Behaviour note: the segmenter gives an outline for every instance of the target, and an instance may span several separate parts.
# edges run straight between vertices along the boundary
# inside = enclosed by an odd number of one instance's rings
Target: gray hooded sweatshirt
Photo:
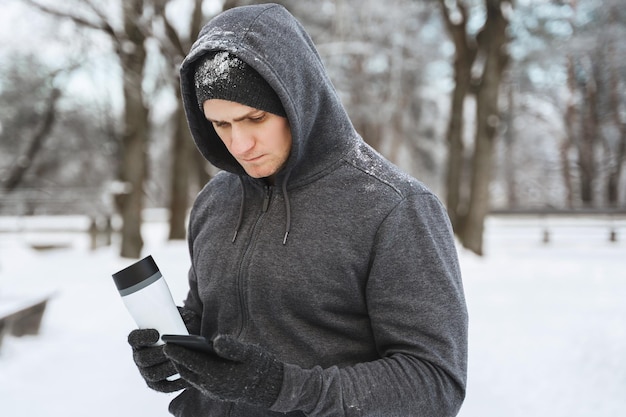
[[[287,414],[291,416],[456,416],[464,397],[466,380],[467,314],[456,250],[447,215],[439,200],[422,183],[404,173],[363,142],[354,129],[309,36],[295,18],[280,5],[268,4],[232,9],[214,18],[204,27],[181,68],[182,95],[192,135],[202,155],[221,170],[199,194],[190,215],[189,238],[191,265],[189,276],[190,291],[184,305],[201,316],[200,334],[212,338],[219,334],[234,335],[242,341],[260,345],[285,362],[282,390],[270,410],[212,400],[190,387],[171,402],[170,411],[176,416],[224,416],[257,417]],[[293,143],[289,159],[271,187],[264,180],[251,178],[231,156],[198,106],[193,79],[196,60],[210,51],[228,51],[254,68],[278,94],[289,120]]]

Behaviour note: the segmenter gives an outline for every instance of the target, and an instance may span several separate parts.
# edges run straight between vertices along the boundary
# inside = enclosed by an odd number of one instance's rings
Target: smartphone
[[[213,349],[212,342],[202,336],[196,335],[179,335],[165,334],[160,337],[165,343],[169,343],[174,344],[188,348],[194,350],[205,353],[211,354],[215,354],[215,351]]]

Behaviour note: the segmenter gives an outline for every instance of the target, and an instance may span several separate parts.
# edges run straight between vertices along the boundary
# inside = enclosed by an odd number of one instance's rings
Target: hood
[[[193,79],[196,60],[211,51],[228,51],[255,69],[278,94],[289,120],[292,136],[292,149],[285,168],[277,174],[276,182],[285,185],[288,177],[290,184],[303,182],[326,169],[344,155],[358,137],[343,106],[327,74],[320,57],[311,39],[299,22],[282,6],[275,4],[264,4],[230,9],[215,17],[204,26],[181,67],[181,88],[183,103],[192,135],[198,149],[209,162],[218,168],[242,176],[248,175],[230,154],[198,106]]]

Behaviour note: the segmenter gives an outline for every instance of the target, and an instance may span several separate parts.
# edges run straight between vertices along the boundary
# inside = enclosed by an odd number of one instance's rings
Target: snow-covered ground
[[[626,415],[626,223],[617,223],[618,242],[609,242],[606,222],[579,220],[551,221],[551,243],[541,243],[542,222],[519,219],[491,219],[487,224],[485,257],[480,258],[460,249],[470,319],[470,352],[468,392],[460,417],[610,417]],[[155,393],[146,388],[134,366],[125,339],[133,324],[114,287],[110,274],[133,262],[119,257],[115,248],[104,248],[90,252],[87,237],[81,233],[29,232],[25,224],[6,232],[16,219],[0,220],[0,269],[0,300],[16,295],[52,294],[39,336],[6,337],[0,351],[0,415],[16,417],[103,417],[120,416],[147,417],[168,416],[167,405],[172,396]],[[145,225],[146,253],[154,256],[178,303],[184,298],[188,260],[185,243],[166,242],[166,227],[158,222]],[[49,245],[61,247],[53,250],[34,250],[33,246]]]

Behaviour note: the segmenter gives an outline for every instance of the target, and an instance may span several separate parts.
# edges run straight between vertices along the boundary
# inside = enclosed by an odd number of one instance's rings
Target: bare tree
[[[447,191],[453,203],[448,209],[453,211],[457,233],[463,245],[477,254],[483,254],[483,237],[484,221],[490,207],[489,187],[491,183],[495,141],[500,121],[498,102],[503,75],[508,61],[507,45],[509,41],[507,34],[508,20],[507,14],[513,4],[508,0],[485,0],[486,18],[483,26],[472,41],[467,41],[468,33],[460,33],[467,27],[467,7],[462,0],[454,2],[454,9],[449,9],[452,2],[441,2],[447,27],[454,40],[455,46],[461,48],[456,55],[455,71],[462,71],[454,77],[459,82],[464,83],[468,81],[468,71],[478,74],[474,79],[476,102],[476,128],[471,169],[470,190],[465,211],[460,212],[460,190]],[[456,160],[449,160],[449,164],[459,164],[459,154],[462,150],[459,138],[459,120],[451,120],[448,137],[454,148],[449,154]],[[448,169],[448,186],[460,187],[459,174],[456,166]],[[469,91],[463,84],[461,90],[454,90],[458,97],[453,97],[454,110],[458,111],[463,109],[461,102],[466,99],[460,95]],[[460,66],[462,64],[475,65],[468,68]],[[463,117],[452,113],[451,117]],[[476,50],[472,49],[475,42]]]
[[[478,50],[475,39],[468,35],[467,27],[469,16],[468,6],[461,2],[457,2],[456,9],[447,7],[445,0],[439,0],[443,14],[446,27],[455,47],[455,54],[453,66],[454,70],[454,85],[449,116],[449,123],[447,132],[448,158],[446,180],[446,204],[451,222],[456,233],[460,233],[462,229],[461,216],[463,211],[461,193],[464,162],[464,143],[463,138],[465,105],[467,97],[470,92],[472,79],[472,69]]]
[[[91,17],[86,17],[69,9],[59,9],[50,7],[32,0],[25,0],[31,5],[51,15],[70,20],[80,26],[96,30],[108,35],[119,58],[123,74],[123,89],[124,105],[123,128],[118,179],[124,186],[125,193],[119,194],[115,201],[122,218],[122,230],[121,256],[131,258],[139,258],[143,245],[141,231],[143,203],[143,188],[146,175],[146,148],[149,124],[148,119],[148,110],[145,105],[142,85],[144,68],[147,54],[145,44],[148,34],[145,25],[146,0],[131,0],[122,2],[122,26],[118,29],[112,24],[112,20],[94,4],[89,1],[83,3],[91,12]]]
[[[616,2],[596,3],[587,0],[586,5],[596,7],[580,9],[578,2],[571,2],[573,13],[569,22],[573,35],[567,45],[568,101],[564,114],[566,129],[563,160],[565,182],[572,195],[568,204],[574,208],[577,204],[589,207],[615,206],[619,203],[623,168],[626,156],[626,125],[623,119],[623,103],[626,98],[623,87],[625,83],[623,76],[626,69],[621,58],[626,52],[619,41],[624,35],[624,21],[620,19],[620,5]],[[592,13],[594,19],[574,19],[581,13]]]
[[[505,8],[513,6],[508,0],[486,0],[487,15],[485,24],[477,36],[477,42],[479,46],[479,54],[483,54],[484,63],[476,95],[476,132],[472,167],[470,195],[468,207],[461,238],[464,246],[478,254],[483,254],[483,240],[484,222],[490,208],[490,200],[489,189],[491,182],[495,143],[498,128],[500,124],[499,97],[504,71],[509,59],[506,47],[508,42],[507,32],[508,20]]]
[[[14,190],[22,181],[25,174],[31,167],[32,163],[39,152],[42,148],[44,142],[52,130],[57,114],[57,103],[62,94],[58,88],[52,88],[46,101],[45,108],[40,120],[36,129],[29,138],[25,140],[26,146],[24,150],[16,157],[13,165],[4,179],[1,184],[4,192],[9,192]]]
[[[118,176],[119,180],[128,185],[129,193],[118,195],[117,204],[123,220],[121,232],[122,236],[121,257],[138,258],[143,247],[143,239],[141,234],[142,214],[144,203],[143,187],[147,172],[146,149],[149,129],[148,110],[145,104],[142,85],[144,68],[147,56],[145,45],[147,35],[144,28],[140,25],[145,8],[144,0],[129,0],[123,2],[123,34],[114,36],[123,72],[123,91],[125,103],[124,120],[124,132],[122,136],[122,153]]]
[[[609,88],[611,115],[612,121],[617,128],[618,136],[617,143],[615,147],[611,164],[609,164],[609,170],[607,184],[607,198],[609,206],[617,206],[620,201],[620,191],[623,187],[619,188],[626,161],[626,119],[621,115],[626,114],[626,110],[621,103],[622,102],[626,83],[620,81],[618,74],[617,65],[611,59],[610,68],[610,84]],[[615,57],[613,45],[609,45],[609,57]],[[621,98],[620,91],[622,92]]]
[[[617,207],[620,202],[620,195],[626,187],[620,186],[626,160],[626,108],[624,104],[626,100],[626,80],[624,76],[626,72],[626,66],[623,58],[626,51],[621,40],[626,33],[626,20],[619,18],[622,7],[616,2],[610,2],[606,17],[607,25],[602,25],[604,32],[599,38],[603,53],[603,61],[594,61],[596,64],[595,68],[602,74],[596,76],[601,79],[604,87],[600,90],[602,94],[601,102],[605,102],[603,108],[600,112],[600,134],[604,150],[605,182],[601,193],[605,199],[605,203],[610,207]]]
[[[574,69],[574,65],[572,57],[568,55],[567,60],[567,82],[568,96],[565,110],[563,115],[564,119],[564,123],[566,131],[560,149],[560,156],[563,175],[562,175],[566,193],[566,206],[572,208],[574,204],[574,193],[569,158],[569,152],[573,145],[573,141],[575,136],[575,127],[577,124],[576,97],[576,87]]]
[[[205,163],[194,155],[193,142],[187,123],[179,88],[178,64],[183,60],[200,30],[203,23],[202,0],[194,0],[192,14],[189,20],[188,36],[183,36],[175,29],[166,12],[167,1],[155,3],[155,20],[153,24],[153,35],[159,42],[162,53],[166,60],[170,69],[170,76],[176,95],[175,107],[173,119],[174,126],[172,140],[171,176],[169,210],[170,214],[169,225],[169,240],[184,239],[186,235],[186,229],[185,220],[189,205],[191,174],[198,173],[197,182],[201,185],[210,179],[203,167]],[[160,24],[162,31],[155,28]],[[193,169],[196,165],[200,165],[197,169]]]
[[[105,199],[103,193],[112,176],[113,153],[118,139],[110,130],[115,124],[111,118],[111,109],[106,102],[73,94],[70,85],[78,68],[84,68],[85,55],[80,42],[62,58],[52,63],[26,50],[17,51],[0,64],[0,203],[3,212],[12,214],[63,213],[98,215],[111,215],[110,199]]]

